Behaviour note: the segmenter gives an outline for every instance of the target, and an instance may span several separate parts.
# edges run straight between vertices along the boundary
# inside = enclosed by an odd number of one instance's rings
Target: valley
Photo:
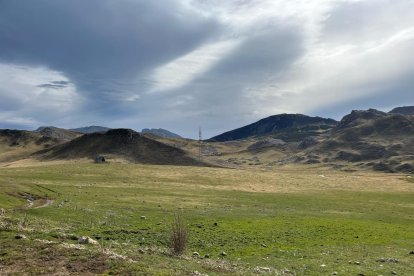
[[[110,129],[101,131],[102,127],[87,127],[82,130],[98,129],[98,132],[84,133],[47,126],[36,131],[0,130],[0,179],[0,274],[79,275],[111,274],[122,275],[359,275],[409,275],[413,270],[414,246],[412,229],[414,225],[413,136],[414,124],[412,115],[390,114],[374,110],[354,111],[338,122],[310,119],[300,116],[274,116],[264,121],[268,130],[260,134],[254,131],[242,139],[206,140],[202,141],[138,132],[128,129]],[[185,251],[180,255],[172,254],[170,237],[172,224],[178,214],[190,235]],[[332,125],[320,127],[321,121]],[[102,161],[96,162],[98,156],[104,157]],[[279,124],[286,126],[279,130]]]

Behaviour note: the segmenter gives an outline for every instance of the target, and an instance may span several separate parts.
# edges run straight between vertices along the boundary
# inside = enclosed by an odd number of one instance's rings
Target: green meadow
[[[39,164],[30,167],[0,168],[0,206],[6,211],[0,218],[0,274],[48,274],[195,275],[251,275],[260,274],[285,275],[414,275],[414,231],[414,178],[404,175],[363,172],[346,173],[310,167],[294,167],[272,171],[260,170],[241,170],[214,168],[143,165],[111,163],[103,164],[69,163],[65,164]],[[169,236],[175,214],[180,214],[188,228],[189,239],[186,251],[181,257],[171,254]],[[78,245],[79,236],[89,236],[99,244]],[[26,198],[29,194],[36,200],[29,206]],[[25,235],[20,239],[15,238],[19,235]]]

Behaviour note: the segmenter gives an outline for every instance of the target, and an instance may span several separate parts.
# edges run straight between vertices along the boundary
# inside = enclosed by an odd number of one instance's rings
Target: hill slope
[[[200,164],[198,161],[190,157],[182,150],[148,138],[130,129],[114,129],[103,133],[98,133],[86,134],[78,138],[64,144],[45,150],[39,152],[35,155],[41,159],[66,159],[89,158],[94,158],[98,155],[102,155],[117,158],[122,158],[134,162],[152,164],[196,165]]]
[[[5,162],[16,161],[20,159],[28,158],[34,152],[60,144],[71,140],[81,135],[67,130],[50,127],[44,127],[37,131],[13,130],[8,129],[0,130],[0,162]]]
[[[260,120],[256,122],[240,128],[226,132],[217,136],[210,138],[209,141],[215,141],[220,142],[243,139],[255,136],[267,135],[271,135],[272,137],[286,141],[299,141],[308,136],[317,136],[337,125],[336,121],[332,119],[327,119],[319,117],[312,117],[300,114],[281,114],[268,117]]]
[[[371,167],[377,170],[410,172],[414,171],[414,121],[413,117],[399,114],[389,114],[372,109],[368,110],[355,110],[341,120],[337,127],[333,128],[331,133],[314,145],[305,150],[306,156],[305,162],[309,162],[310,159],[333,163],[340,162],[347,162],[357,164],[360,166]]]

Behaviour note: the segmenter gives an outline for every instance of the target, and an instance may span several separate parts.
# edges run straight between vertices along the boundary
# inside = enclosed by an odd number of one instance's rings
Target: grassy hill
[[[62,129],[46,127],[38,131],[10,130],[8,129],[0,130],[0,162],[10,162],[28,158],[35,152],[41,150],[46,149],[73,139],[80,136],[80,134]]]

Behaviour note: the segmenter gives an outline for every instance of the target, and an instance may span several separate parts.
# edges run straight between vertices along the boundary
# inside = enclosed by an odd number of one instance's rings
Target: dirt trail
[[[28,204],[27,203],[26,208],[31,208],[35,209],[44,208],[50,206],[53,202],[53,200],[46,198],[47,199],[41,198],[39,199],[27,198]],[[33,207],[36,202],[42,201],[45,200],[44,204],[34,207]]]
[[[46,202],[42,205],[35,207],[34,208],[34,209],[43,208],[50,206],[53,202],[54,201],[50,199],[46,199]]]

